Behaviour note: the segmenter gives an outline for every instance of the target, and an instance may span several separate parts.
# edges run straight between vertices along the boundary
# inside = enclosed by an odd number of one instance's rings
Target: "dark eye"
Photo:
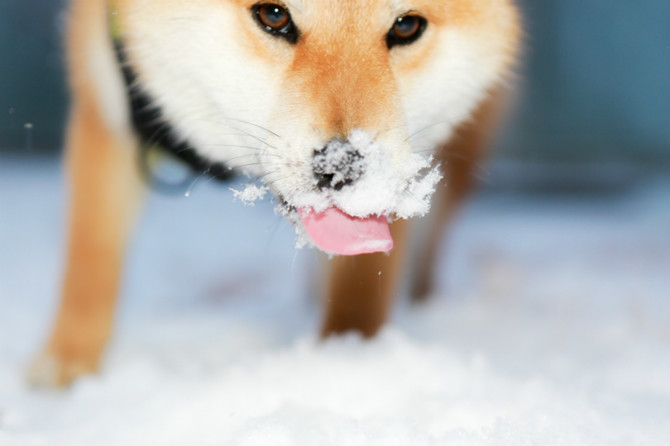
[[[393,26],[387,35],[386,40],[387,46],[389,49],[398,45],[407,45],[412,43],[418,39],[423,33],[427,25],[427,20],[423,17],[414,13],[409,13],[397,18]]]
[[[272,35],[286,39],[289,43],[296,43],[298,36],[298,32],[291,18],[289,11],[281,5],[274,3],[260,3],[253,6],[252,11],[254,18],[264,31]]]

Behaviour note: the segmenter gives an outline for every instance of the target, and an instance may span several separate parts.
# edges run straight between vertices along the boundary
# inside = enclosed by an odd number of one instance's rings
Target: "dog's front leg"
[[[326,312],[322,332],[323,337],[348,331],[358,331],[366,337],[373,337],[385,322],[397,290],[405,255],[409,223],[405,220],[398,220],[391,225],[391,232],[396,245],[390,254],[379,253],[354,256],[341,256],[330,260],[327,282]]]
[[[130,136],[120,137],[109,129],[103,121],[96,106],[80,100],[75,106],[69,128],[67,154],[67,170],[70,188],[69,195],[70,203],[68,229],[67,259],[60,306],[51,335],[44,350],[30,368],[29,377],[33,384],[47,386],[65,386],[82,374],[95,372],[111,331],[115,303],[119,287],[124,247],[141,193],[141,183]]]
[[[502,87],[497,87],[490,96],[481,103],[470,120],[460,127],[451,141],[443,146],[437,156],[440,161],[445,174],[445,180],[440,184],[433,200],[431,215],[428,217],[427,228],[418,238],[413,260],[410,290],[411,298],[416,302],[425,302],[433,291],[435,280],[435,266],[444,235],[450,222],[473,187],[475,172],[485,156],[487,147],[496,127],[507,93]]]

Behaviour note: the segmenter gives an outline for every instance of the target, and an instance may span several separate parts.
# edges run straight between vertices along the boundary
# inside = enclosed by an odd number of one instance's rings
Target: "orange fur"
[[[289,109],[301,111],[295,115],[308,117],[325,138],[346,137],[354,128],[382,132],[403,119],[396,86],[426,68],[436,49],[436,40],[419,41],[412,52],[402,48],[390,54],[382,37],[398,15],[417,9],[436,27],[448,26],[466,30],[478,39],[496,39],[502,49],[502,65],[509,65],[515,59],[520,33],[515,9],[509,0],[452,0],[444,3],[431,0],[296,0],[284,2],[298,10],[297,23],[306,38],[292,48],[263,33],[248,15],[256,0],[114,0],[122,24],[132,31],[147,17],[188,18],[188,8],[227,10],[235,18],[232,22],[249,56],[272,65],[286,95]],[[67,150],[70,191],[69,237],[61,306],[47,345],[31,371],[35,383],[56,386],[66,385],[82,374],[97,371],[102,353],[110,335],[125,246],[138,198],[142,195],[134,159],[136,142],[129,125],[111,111],[102,97],[109,92],[101,86],[100,75],[119,79],[119,73],[101,73],[112,59],[106,0],[72,0],[68,39],[68,63],[73,102]],[[370,337],[384,324],[402,275],[409,223],[402,221],[391,225],[397,248],[390,255],[378,254],[335,259],[330,263],[323,336],[355,329]],[[443,225],[467,191],[474,166],[481,157],[496,101],[495,97],[482,106],[474,118],[478,127],[464,128],[454,143],[445,142],[442,156],[451,188],[437,204],[438,224],[431,229],[416,267],[421,272],[414,284],[415,295],[426,296],[432,282],[430,271]],[[131,48],[142,35],[131,32],[124,36]],[[108,61],[93,61],[104,51]],[[431,25],[426,34],[435,32]]]
[[[52,333],[45,350],[32,371],[34,380],[46,385],[64,385],[83,373],[89,373],[97,370],[102,352],[111,332],[115,303],[119,287],[124,249],[137,199],[142,195],[133,152],[127,147],[121,146],[101,121],[99,114],[90,100],[84,99],[75,105],[71,122],[68,151],[68,171],[70,182],[70,213],[67,264],[62,291],[62,302]]]

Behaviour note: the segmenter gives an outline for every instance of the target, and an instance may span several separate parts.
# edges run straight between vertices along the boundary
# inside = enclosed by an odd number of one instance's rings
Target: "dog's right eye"
[[[256,21],[262,29],[273,36],[280,37],[286,40],[290,43],[296,43],[298,38],[298,31],[294,23],[288,10],[280,4],[274,3],[260,3],[253,6],[252,11],[254,17]]]
[[[391,29],[388,33],[386,39],[387,47],[390,49],[396,46],[403,45],[408,45],[419,39],[425,30],[427,25],[427,20],[423,17],[415,13],[410,12],[397,18]]]

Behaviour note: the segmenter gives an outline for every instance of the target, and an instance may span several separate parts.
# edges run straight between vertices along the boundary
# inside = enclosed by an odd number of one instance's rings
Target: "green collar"
[[[113,40],[116,41],[121,39],[121,27],[119,13],[117,5],[115,0],[108,0],[107,10],[108,12],[108,18],[110,34]]]

